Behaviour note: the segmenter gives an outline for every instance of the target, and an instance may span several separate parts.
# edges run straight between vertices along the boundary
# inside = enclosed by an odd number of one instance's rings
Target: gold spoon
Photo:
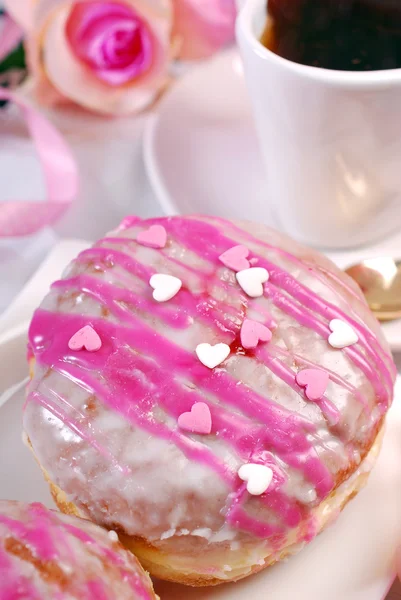
[[[361,289],[365,296],[370,308],[379,321],[389,321],[401,318],[401,260],[396,260],[391,257],[379,257],[365,260],[346,269],[345,272],[354,279]]]

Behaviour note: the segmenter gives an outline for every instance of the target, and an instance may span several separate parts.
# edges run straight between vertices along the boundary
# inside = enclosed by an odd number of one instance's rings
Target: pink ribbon
[[[0,87],[0,100],[7,100],[15,102],[20,108],[36,148],[44,175],[47,193],[46,201],[24,201],[12,200],[0,201],[0,237],[22,236],[31,234],[46,226],[51,224],[59,218],[70,204],[76,195],[78,188],[78,171],[76,163],[69,148],[57,130],[36,110],[14,93]]]

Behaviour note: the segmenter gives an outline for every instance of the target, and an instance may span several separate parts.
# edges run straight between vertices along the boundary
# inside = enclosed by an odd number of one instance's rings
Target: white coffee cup
[[[293,237],[312,245],[331,248],[347,247],[366,244],[382,237],[401,226],[401,69],[365,72],[336,71],[297,64],[274,54],[258,41],[266,24],[267,0],[246,0],[237,19],[237,38],[243,59],[245,74],[267,173],[266,206],[271,206],[282,229]],[[264,218],[264,207],[260,205],[260,218]]]

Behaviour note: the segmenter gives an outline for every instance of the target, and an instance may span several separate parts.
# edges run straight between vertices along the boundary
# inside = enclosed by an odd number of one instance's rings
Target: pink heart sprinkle
[[[320,400],[326,391],[329,380],[329,375],[326,371],[319,369],[307,368],[298,372],[296,376],[296,381],[298,385],[305,388],[305,394],[308,399],[312,401]]]
[[[272,337],[272,332],[266,326],[261,323],[249,319],[245,319],[242,325],[240,335],[241,343],[243,347],[247,349],[256,348],[259,342],[269,342]]]
[[[211,434],[212,422],[210,410],[207,404],[202,402],[197,402],[192,407],[190,412],[185,412],[178,417],[178,424],[181,429],[195,433],[202,434]]]
[[[237,272],[243,270],[250,268],[250,263],[247,259],[249,253],[249,249],[242,245],[238,245],[231,248],[219,256],[219,260],[227,267]]]
[[[68,343],[68,346],[71,350],[78,351],[84,348],[91,353],[100,349],[102,345],[101,339],[97,333],[90,325],[86,325],[74,334],[70,339]]]
[[[167,235],[166,231],[164,227],[160,225],[152,225],[146,230],[140,232],[137,236],[136,241],[140,244],[147,247],[158,249],[164,248],[166,244],[167,239]]]

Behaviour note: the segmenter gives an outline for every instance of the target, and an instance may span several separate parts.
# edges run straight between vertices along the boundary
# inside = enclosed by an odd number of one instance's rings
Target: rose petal
[[[64,34],[69,15],[69,7],[65,6],[56,12],[50,21],[43,37],[43,65],[49,79],[59,92],[76,103],[92,110],[106,114],[122,115],[139,111],[146,107],[155,97],[166,79],[169,61],[170,33],[170,20],[165,18],[168,12],[160,14],[151,10],[151,1],[142,14],[151,21],[154,38],[153,61],[150,69],[132,84],[112,88],[98,79],[95,75],[72,54],[67,38]],[[141,2],[131,2],[131,6],[142,6]]]
[[[33,12],[34,7],[33,0],[3,0],[4,7],[7,11],[12,17],[25,31],[30,31],[33,27],[33,23],[34,19]]]
[[[95,72],[97,77],[114,86],[125,84],[148,70],[152,63],[154,41],[148,26],[137,12],[128,7],[115,2],[92,1],[90,3],[80,2],[74,5],[67,22],[66,33],[72,52]]]
[[[179,54],[180,58],[189,60],[208,57],[221,48],[234,40],[236,11],[235,0],[174,0],[174,22],[173,37],[178,38]]]
[[[121,0],[121,2],[128,10],[132,9],[142,16],[146,20],[150,22],[167,21],[172,22],[171,0]],[[71,9],[77,0],[29,0],[27,1],[33,3],[33,8],[34,26],[36,33],[40,30],[52,19],[55,12],[63,8],[67,8]],[[13,2],[16,0],[7,0]],[[82,0],[86,2],[91,0]]]

